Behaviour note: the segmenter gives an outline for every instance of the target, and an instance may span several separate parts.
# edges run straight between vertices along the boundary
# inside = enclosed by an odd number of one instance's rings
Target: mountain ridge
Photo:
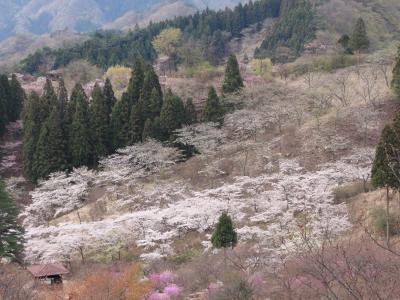
[[[126,22],[131,20],[138,23],[147,23],[146,17],[154,10],[158,10],[156,18],[153,16],[154,20],[159,20],[177,16],[181,13],[188,14],[208,7],[212,9],[217,9],[238,4],[241,0],[223,0],[219,1],[201,0],[148,0],[150,1],[139,0],[134,2],[126,0],[89,0],[85,1],[73,0],[21,0],[12,2],[3,0],[0,3],[3,8],[0,12],[0,40],[19,34],[27,34],[40,35],[66,29],[75,32],[87,32],[103,28],[115,28],[115,22],[121,22],[120,18],[125,18],[123,23],[124,27],[135,26]],[[128,17],[133,15],[135,16],[133,19]],[[175,8],[170,10],[171,5]]]

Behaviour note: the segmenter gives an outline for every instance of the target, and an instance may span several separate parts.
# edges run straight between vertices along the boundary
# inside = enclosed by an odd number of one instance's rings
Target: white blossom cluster
[[[180,159],[181,155],[177,149],[168,147],[163,147],[161,143],[154,141],[147,142],[128,147],[118,150],[116,154],[104,159],[100,163],[100,171],[96,172],[83,167],[74,170],[68,174],[64,172],[58,172],[51,174],[48,180],[40,182],[37,188],[30,194],[32,199],[32,204],[25,209],[22,215],[25,226],[35,226],[48,223],[52,219],[59,217],[72,211],[86,204],[87,197],[92,187],[96,185],[115,184],[124,180],[130,180],[159,171],[172,165]]]

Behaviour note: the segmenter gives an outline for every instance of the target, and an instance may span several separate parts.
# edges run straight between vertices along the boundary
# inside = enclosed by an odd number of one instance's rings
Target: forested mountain
[[[126,34],[122,34],[109,31],[96,32],[91,39],[82,44],[73,47],[56,50],[45,48],[27,57],[22,63],[22,71],[36,74],[42,65],[49,65],[54,69],[60,68],[77,59],[84,59],[99,67],[104,68],[118,64],[130,65],[136,57],[141,57],[148,62],[154,62],[156,54],[151,41],[165,28],[175,28],[181,30],[184,40],[193,40],[206,56],[210,62],[219,62],[225,54],[226,43],[232,38],[240,36],[240,31],[247,27],[261,22],[268,18],[275,18],[279,16],[281,4],[286,2],[279,0],[262,0],[242,5],[240,4],[233,9],[228,9],[217,11],[207,9],[186,17],[179,17],[169,20],[151,24],[142,30],[138,28]]]
[[[140,14],[157,7],[160,9],[165,5],[169,5],[172,1],[160,0],[139,1],[119,0],[115,1],[109,0],[87,0],[83,1],[73,0],[20,0],[16,1],[0,1],[0,40],[18,33],[29,33],[39,35],[65,29],[78,32],[86,32],[101,28],[128,14],[136,13]],[[180,8],[204,9],[208,7],[215,9],[236,5],[239,0],[223,0],[219,1],[197,0],[187,0],[183,1],[178,1]],[[171,11],[163,17],[166,18],[175,16],[177,12]]]

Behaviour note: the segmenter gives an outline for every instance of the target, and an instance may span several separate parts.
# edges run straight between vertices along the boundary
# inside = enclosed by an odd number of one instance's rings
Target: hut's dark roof
[[[66,268],[59,264],[50,263],[48,264],[38,265],[34,265],[27,267],[27,269],[35,278],[44,277],[58,275],[68,274],[69,272]]]

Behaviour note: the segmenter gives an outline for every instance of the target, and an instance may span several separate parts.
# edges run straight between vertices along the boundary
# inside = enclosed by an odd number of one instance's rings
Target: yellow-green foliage
[[[182,36],[182,33],[180,29],[176,28],[169,28],[161,31],[160,34],[155,37],[152,42],[154,49],[160,54],[170,55],[174,50],[176,46],[178,46]]]
[[[268,58],[264,59],[252,59],[250,63],[251,69],[255,74],[259,75],[263,75],[271,72],[273,66],[271,60]]]
[[[224,71],[223,72],[223,68],[219,67],[215,67],[211,65],[208,61],[204,60],[202,60],[197,63],[191,66],[188,66],[183,69],[185,76],[190,77],[202,77],[207,76],[205,77],[211,78],[222,75]]]
[[[107,70],[106,75],[110,80],[113,86],[114,91],[117,98],[120,98],[123,92],[126,88],[128,84],[131,73],[131,69],[127,67],[117,65],[112,67],[111,67]]]

